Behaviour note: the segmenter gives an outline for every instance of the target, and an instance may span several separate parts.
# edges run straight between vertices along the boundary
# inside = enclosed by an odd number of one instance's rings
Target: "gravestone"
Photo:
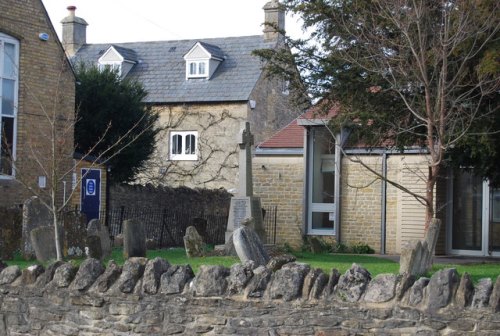
[[[440,219],[432,219],[431,223],[430,223],[425,235],[424,240],[414,240],[406,242],[402,247],[400,258],[400,274],[407,274],[417,276],[424,274],[432,267],[434,254],[440,227]]]
[[[76,258],[81,257],[85,252],[86,239],[87,233],[86,226],[87,223],[85,214],[74,211],[64,213],[63,218],[64,237],[63,254],[65,257]]]
[[[89,237],[95,236],[99,238],[100,248],[102,258],[105,258],[110,255],[112,250],[111,241],[107,227],[101,224],[99,219],[92,219],[87,226],[87,247],[91,248],[90,245],[89,238],[92,240],[92,243],[95,244],[96,238],[91,238]],[[91,255],[93,253],[89,251]],[[94,245],[96,248],[98,246]]]
[[[204,255],[205,245],[202,238],[194,226],[187,227],[185,236],[183,238],[187,257],[191,258],[192,257],[200,257]]]
[[[245,126],[240,133],[239,145],[240,149],[239,158],[239,184],[238,195],[231,198],[227,229],[225,235],[226,242],[230,239],[232,232],[241,227],[241,223],[246,219],[253,218],[254,222],[254,230],[263,242],[265,241],[265,231],[263,225],[262,209],[260,199],[261,198],[253,196],[252,160],[253,133],[251,135],[249,123],[245,121]]]
[[[233,232],[233,239],[234,245],[236,252],[242,263],[252,260],[256,266],[264,266],[268,263],[270,259],[259,237],[255,231],[251,228],[244,225]]]
[[[23,206],[22,225],[22,253],[24,258],[28,260],[35,258],[35,253],[31,241],[31,231],[35,228],[43,226],[53,226],[53,216],[47,207],[43,205],[39,198],[34,196],[25,201]]]
[[[42,227],[33,228],[30,233],[30,240],[37,260],[41,262],[45,262],[57,258],[57,255],[55,242],[54,227],[52,226],[40,226]]]
[[[126,259],[134,257],[146,257],[146,242],[145,229],[142,223],[135,219],[128,219],[123,222],[123,254]]]

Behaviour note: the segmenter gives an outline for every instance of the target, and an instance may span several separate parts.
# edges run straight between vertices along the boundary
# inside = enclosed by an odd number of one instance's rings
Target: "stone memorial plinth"
[[[250,131],[249,123],[245,121],[245,127],[241,130],[239,142],[240,149],[239,158],[239,184],[238,195],[231,198],[227,229],[225,235],[226,244],[231,237],[234,231],[242,226],[242,222],[247,219],[253,218],[253,228],[263,243],[266,241],[260,198],[253,195],[252,160],[252,154],[253,136]]]
[[[242,226],[243,221],[250,219],[253,219],[251,226],[255,231],[261,240],[265,242],[265,231],[263,227],[262,207],[261,206],[260,198],[251,196],[236,196],[231,198],[227,229],[225,235],[226,243],[234,231]]]

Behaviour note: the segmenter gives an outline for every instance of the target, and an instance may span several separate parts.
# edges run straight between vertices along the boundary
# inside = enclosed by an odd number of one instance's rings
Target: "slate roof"
[[[136,52],[134,50],[127,48],[121,47],[117,45],[112,45],[117,52],[126,60],[128,61],[137,62],[138,60]]]
[[[87,44],[81,47],[72,60],[75,64],[82,61],[96,64],[98,60],[107,49],[112,46],[132,51],[136,54],[137,62],[126,77],[136,79],[142,83],[148,93],[145,101],[151,103],[178,103],[240,101],[247,101],[261,74],[262,63],[258,57],[252,55],[252,51],[258,49],[273,48],[276,42],[266,42],[261,34],[254,36],[217,38],[197,40],[182,40],[103,44]],[[186,80],[186,66],[183,57],[197,42],[201,42],[218,47],[225,58],[210,79],[192,79]],[[216,52],[216,47],[210,50]]]
[[[223,59],[224,58],[224,54],[221,49],[217,46],[210,44],[202,42],[200,42],[200,45],[204,47],[212,56],[219,59]]]

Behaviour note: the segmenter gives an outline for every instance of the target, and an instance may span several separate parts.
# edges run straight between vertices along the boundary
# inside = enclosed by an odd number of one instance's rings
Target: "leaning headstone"
[[[196,257],[200,257],[204,255],[205,245],[202,238],[198,233],[198,232],[194,226],[187,227],[185,236],[183,238],[187,257],[189,258]]]
[[[432,220],[425,234],[424,240],[413,240],[405,243],[402,247],[400,259],[400,269],[399,273],[402,274],[406,273],[412,275],[418,276],[424,274],[432,267],[432,263],[440,227],[440,219],[432,219]]]
[[[236,252],[242,263],[251,260],[255,262],[256,266],[264,266],[268,263],[270,259],[259,237],[254,230],[248,227],[244,226],[239,228],[233,232],[233,240]]]
[[[135,219],[128,219],[123,222],[123,242],[124,240],[123,254],[126,259],[133,257],[146,257],[146,244],[145,229],[142,223]]]
[[[32,245],[30,232],[34,229],[43,226],[53,226],[53,216],[47,207],[43,205],[39,198],[34,196],[24,202],[22,220],[22,253],[24,258],[28,260],[35,258],[35,252]]]
[[[85,241],[87,234],[86,226],[87,226],[86,216],[82,213],[72,211],[64,213],[63,217],[64,237],[64,241],[63,254],[65,257],[76,258],[83,256],[85,252]]]
[[[30,233],[32,245],[36,256],[36,259],[41,262],[45,262],[57,258],[57,255],[55,241],[54,228],[51,226],[42,226],[37,228],[32,229]]]

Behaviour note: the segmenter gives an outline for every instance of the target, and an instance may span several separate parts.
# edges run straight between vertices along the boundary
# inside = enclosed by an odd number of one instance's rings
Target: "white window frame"
[[[122,70],[122,62],[116,61],[99,61],[98,66],[98,67],[101,72],[105,70],[107,68],[111,68],[111,70],[117,70],[118,72],[118,74],[121,78]]]
[[[186,63],[186,74],[187,78],[207,78],[209,73],[209,64],[208,60],[188,60]],[[200,74],[200,68],[202,64],[204,67],[204,72]],[[191,70],[191,65],[194,64],[195,66],[195,70],[193,73]]]
[[[12,139],[11,158],[13,162],[11,164],[11,172],[8,174],[4,174],[0,169],[0,179],[11,179],[15,177],[14,162],[16,158],[17,127],[18,100],[19,82],[19,41],[11,36],[1,33],[0,34],[0,145],[2,140],[2,130],[3,132],[2,122],[3,118],[9,118],[13,119],[12,128]],[[14,81],[14,85],[13,114],[3,114],[3,106],[2,108],[3,100],[2,96],[3,90],[3,80],[5,79]],[[5,55],[4,48],[5,42],[14,45],[14,74],[8,77],[4,72]],[[0,162],[2,159],[0,156]]]
[[[169,138],[169,156],[170,160],[191,160],[193,161],[198,159],[198,131],[171,131]],[[174,153],[175,144],[174,139],[175,136],[180,136],[182,140],[181,141],[181,153]],[[186,153],[187,145],[187,140],[189,136],[194,136],[194,152],[189,150],[189,153]]]

